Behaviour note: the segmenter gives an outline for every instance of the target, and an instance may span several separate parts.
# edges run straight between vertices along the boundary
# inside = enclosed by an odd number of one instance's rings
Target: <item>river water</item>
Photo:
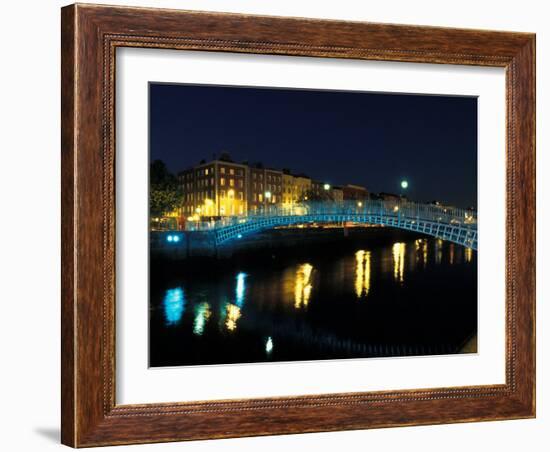
[[[170,264],[168,272],[157,272],[151,276],[149,358],[151,367],[190,365],[425,355],[458,353],[476,351],[477,315],[477,252],[437,239],[397,232],[384,232],[379,236],[318,243],[283,250],[271,249],[267,252],[241,256],[221,262],[187,262],[183,264]]]

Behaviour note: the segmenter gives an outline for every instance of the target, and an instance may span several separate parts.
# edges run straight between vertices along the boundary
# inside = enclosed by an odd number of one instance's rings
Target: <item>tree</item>
[[[183,195],[181,187],[175,175],[169,172],[164,162],[160,160],[156,160],[150,164],[150,180],[149,203],[150,215],[153,217],[161,216],[181,206],[183,199]]]

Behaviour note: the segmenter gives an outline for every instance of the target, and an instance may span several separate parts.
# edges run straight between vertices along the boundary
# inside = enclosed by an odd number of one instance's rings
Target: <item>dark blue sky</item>
[[[408,197],[422,201],[437,200],[463,207],[477,206],[477,98],[467,97],[409,95],[354,92],[233,87],[201,85],[152,84],[150,88],[150,144],[151,160],[162,159],[174,173],[226,151],[237,161],[263,162],[266,167],[286,168],[335,185],[352,184],[363,185],[373,192],[400,192],[399,183],[403,178],[409,181]]]

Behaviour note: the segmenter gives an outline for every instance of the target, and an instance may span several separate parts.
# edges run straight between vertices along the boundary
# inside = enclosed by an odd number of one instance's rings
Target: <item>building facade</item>
[[[363,201],[369,198],[369,192],[365,187],[356,185],[349,184],[342,187],[343,195],[343,200],[350,200]]]
[[[181,172],[178,176],[183,192],[182,214],[186,217],[211,217],[235,215],[242,215],[246,213],[248,208],[248,192],[247,188],[248,166],[226,160],[215,160],[207,163],[202,163],[194,167]]]
[[[208,162],[202,162],[196,166],[180,172],[178,176],[183,192],[183,201],[180,211],[180,215],[191,221],[214,219],[218,217],[243,215],[264,212],[276,207],[290,208],[303,202],[320,200],[340,202],[347,199],[367,199],[368,191],[363,187],[349,185],[342,187],[332,187],[328,183],[314,180],[304,174],[293,174],[288,170],[283,171],[264,167],[260,164],[253,166],[247,164],[234,162],[227,155],[222,158]]]

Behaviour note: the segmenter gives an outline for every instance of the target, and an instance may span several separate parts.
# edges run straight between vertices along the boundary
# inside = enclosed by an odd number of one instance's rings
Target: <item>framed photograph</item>
[[[75,4],[62,9],[62,443],[78,447],[523,418],[535,417],[535,38],[534,34]]]

